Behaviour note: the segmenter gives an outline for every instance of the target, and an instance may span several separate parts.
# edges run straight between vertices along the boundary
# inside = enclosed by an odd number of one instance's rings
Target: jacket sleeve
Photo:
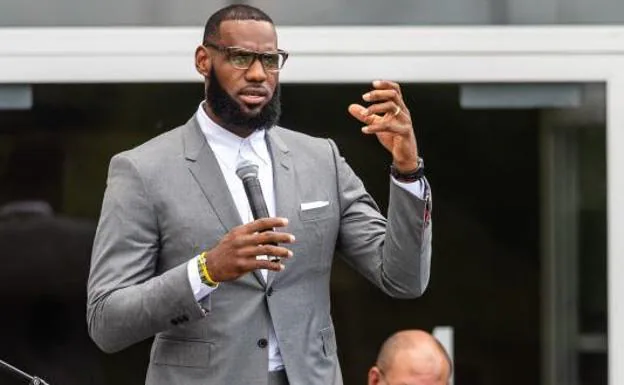
[[[195,300],[189,281],[186,262],[157,276],[156,269],[159,253],[159,232],[157,215],[141,176],[132,160],[121,153],[111,160],[106,189],[92,253],[90,273],[88,282],[87,319],[89,335],[104,352],[116,352],[178,324],[201,318],[205,313]]]
[[[432,224],[430,219],[431,199],[429,184],[425,181],[425,198],[421,199],[390,180],[390,194],[387,220],[380,212],[377,205],[365,189],[361,181],[339,153],[334,142],[330,140],[336,167],[336,172],[341,218],[338,240],[338,250],[345,261],[387,294],[399,298],[413,298],[422,295],[428,284],[430,274],[431,254]]]

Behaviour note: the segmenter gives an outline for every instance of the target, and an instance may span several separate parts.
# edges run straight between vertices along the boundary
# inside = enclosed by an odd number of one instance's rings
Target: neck
[[[207,102],[203,102],[202,107],[208,116],[216,123],[230,132],[242,138],[246,138],[252,134],[255,130],[251,128],[242,126],[238,126],[230,124],[224,121],[218,116],[216,115],[210,107]]]

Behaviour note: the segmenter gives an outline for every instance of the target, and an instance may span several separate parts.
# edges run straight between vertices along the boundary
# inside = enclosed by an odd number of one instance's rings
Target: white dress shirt
[[[246,138],[241,138],[222,127],[209,118],[203,108],[203,102],[199,107],[196,115],[200,128],[205,136],[208,144],[214,153],[240,216],[242,223],[250,223],[253,218],[242,182],[235,172],[238,162],[243,159],[248,160],[259,166],[258,176],[270,216],[275,217],[275,200],[272,161],[266,143],[264,130],[256,131]],[[209,287],[201,282],[196,256],[188,262],[187,269],[190,283],[196,300],[199,301],[218,288]],[[273,325],[271,324],[268,333],[269,362],[268,371],[280,370],[284,367]],[[419,181],[414,183],[402,183],[392,179],[395,183],[423,200],[425,193],[424,183]],[[266,282],[267,276],[267,271],[263,269],[262,274]]]

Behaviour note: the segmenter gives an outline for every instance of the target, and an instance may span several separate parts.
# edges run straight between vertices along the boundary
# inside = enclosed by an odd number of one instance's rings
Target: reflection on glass
[[[543,299],[544,306],[543,323],[544,370],[543,383],[558,383],[593,384],[594,379],[607,376],[607,310],[606,165],[605,88],[603,84],[590,84],[584,86],[583,102],[578,108],[543,111],[542,149],[544,181],[542,207],[544,220],[543,239],[544,260]]]

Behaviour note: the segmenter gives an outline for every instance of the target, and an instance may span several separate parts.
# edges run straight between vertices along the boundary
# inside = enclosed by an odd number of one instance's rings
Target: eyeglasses
[[[289,55],[286,51],[280,50],[268,52],[260,52],[238,47],[225,47],[214,43],[206,42],[204,45],[215,49],[225,54],[228,60],[235,68],[243,70],[250,68],[257,58],[267,72],[276,72],[282,69]]]

